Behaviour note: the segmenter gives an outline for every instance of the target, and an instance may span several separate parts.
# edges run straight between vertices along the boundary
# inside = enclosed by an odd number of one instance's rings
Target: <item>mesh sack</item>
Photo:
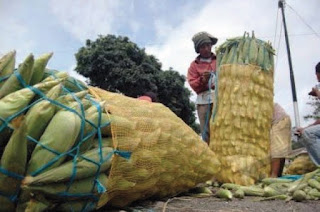
[[[306,153],[304,154],[302,154],[293,159],[293,160],[288,166],[285,170],[284,173],[290,175],[302,175],[308,173],[317,169],[317,167],[311,160],[308,154]]]
[[[90,87],[90,93],[97,98],[108,102],[106,109],[111,115],[111,128],[114,148],[123,151],[131,151],[131,156],[129,160],[114,154],[111,168],[108,179],[106,194],[101,197],[97,207],[100,207],[106,203],[115,206],[125,206],[136,200],[150,197],[157,198],[174,195],[186,191],[199,183],[204,182],[212,178],[219,170],[219,162],[216,156],[192,129],[166,107],[159,103],[152,103],[105,91],[101,89]]]
[[[251,185],[261,178],[267,177],[270,173],[270,133],[273,110],[273,56],[272,47],[268,44],[254,37],[250,37],[245,34],[243,37],[239,37],[228,40],[217,49],[217,60],[218,68],[217,72],[216,101],[210,125],[210,147],[221,161],[221,171],[216,175],[216,179],[221,182],[227,182],[245,185]]]

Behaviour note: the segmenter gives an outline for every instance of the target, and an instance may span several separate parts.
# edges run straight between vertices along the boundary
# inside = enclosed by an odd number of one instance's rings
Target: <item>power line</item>
[[[272,43],[276,44],[275,43],[276,36],[278,23],[278,18],[279,10],[277,10],[276,22],[275,33],[274,38],[274,42]]]
[[[279,52],[280,51],[280,47],[282,32],[282,23],[281,21],[280,31],[280,35],[278,41],[278,45],[276,49],[276,52]],[[276,61],[275,68],[274,68],[276,71],[278,63],[279,56],[278,58],[279,54],[276,54]]]
[[[320,38],[320,36],[307,22],[303,19],[301,15],[299,15],[297,11],[293,9],[290,5],[286,3],[287,6],[295,13],[306,26],[319,38]]]

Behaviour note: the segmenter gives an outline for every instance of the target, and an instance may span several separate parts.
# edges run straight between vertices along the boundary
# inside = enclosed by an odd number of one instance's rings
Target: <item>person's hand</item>
[[[312,89],[308,94],[308,95],[315,96],[316,96],[316,94]]]
[[[200,79],[202,84],[207,84],[210,78],[211,73],[208,71],[205,72],[201,74],[201,79]]]
[[[320,92],[318,88],[314,87],[313,87],[311,92],[315,94],[314,96],[319,97],[320,97]]]
[[[298,128],[297,128],[295,133],[294,134],[298,136],[301,136],[302,132],[303,134],[304,128],[300,127]]]

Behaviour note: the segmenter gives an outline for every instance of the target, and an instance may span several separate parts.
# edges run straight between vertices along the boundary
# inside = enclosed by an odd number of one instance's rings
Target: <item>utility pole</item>
[[[280,7],[282,12],[283,21],[285,36],[287,50],[290,73],[290,76],[292,93],[293,103],[295,119],[295,125],[296,127],[300,127],[300,122],[298,106],[296,92],[294,76],[292,65],[290,49],[288,35],[287,31],[285,15],[284,10],[285,0],[279,0],[278,5],[279,9]]]

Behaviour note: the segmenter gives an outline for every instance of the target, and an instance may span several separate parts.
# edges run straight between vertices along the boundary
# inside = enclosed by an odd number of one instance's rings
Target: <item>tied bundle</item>
[[[0,211],[32,211],[55,210],[70,211],[93,210],[102,193],[106,191],[107,176],[112,157],[115,152],[109,140],[111,139],[110,118],[104,109],[106,102],[96,100],[88,93],[87,86],[82,82],[71,77],[65,72],[46,69],[46,66],[53,53],[45,54],[35,59],[32,54],[28,55],[24,61],[15,70],[15,59],[16,51],[12,51],[0,58],[0,166]]]

